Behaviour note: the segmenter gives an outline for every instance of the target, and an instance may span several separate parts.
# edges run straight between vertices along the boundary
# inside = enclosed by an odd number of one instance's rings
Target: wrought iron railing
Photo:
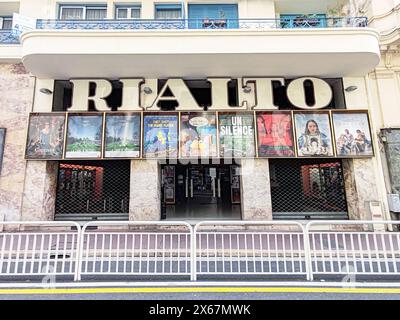
[[[346,27],[367,27],[367,17],[341,17],[339,18],[293,18],[271,19],[179,19],[157,20],[131,19],[133,20],[38,20],[37,25],[37,29],[55,29],[68,30],[72,29],[91,30],[129,30],[142,29],[147,30],[172,29],[270,29],[293,28],[323,28]]]
[[[288,29],[299,28],[303,29],[318,28],[364,27],[367,27],[368,22],[366,17],[344,17],[334,18],[295,17],[291,18],[271,19],[179,19],[157,20],[134,19],[128,20],[37,20],[37,29],[64,30],[164,30],[201,29],[239,29],[256,30],[279,29]],[[16,44],[20,42],[18,36],[13,35],[11,30],[0,30],[0,44]]]
[[[19,42],[19,37],[14,35],[11,30],[0,30],[0,43],[3,44],[18,44]]]

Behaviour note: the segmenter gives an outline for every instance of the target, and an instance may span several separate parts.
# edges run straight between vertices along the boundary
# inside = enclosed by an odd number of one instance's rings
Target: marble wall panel
[[[157,221],[161,219],[160,203],[161,199],[160,181],[161,177],[159,170],[159,166],[157,160],[132,160],[131,165],[130,201],[129,210],[129,220],[138,221]]]
[[[22,64],[8,64],[0,63],[0,128],[7,128],[2,170],[0,177],[0,211],[4,216],[4,220],[8,221],[15,220],[21,220],[21,211],[26,165],[24,158],[24,154],[28,117],[29,112],[31,111],[33,100],[34,78],[30,76],[24,68]]]
[[[272,212],[271,191],[270,186],[269,163],[267,159],[247,159],[241,161],[242,179],[241,178],[242,192],[241,196],[242,200],[242,220],[272,220]]]

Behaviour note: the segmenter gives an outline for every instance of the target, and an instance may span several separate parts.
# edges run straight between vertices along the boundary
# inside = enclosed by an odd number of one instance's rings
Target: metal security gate
[[[127,220],[129,209],[130,171],[130,161],[76,161],[72,162],[59,162],[57,189],[55,219],[58,220]]]
[[[347,219],[348,217],[343,174],[341,160],[317,159],[290,159],[270,160],[270,178],[271,186],[273,215],[275,219]]]

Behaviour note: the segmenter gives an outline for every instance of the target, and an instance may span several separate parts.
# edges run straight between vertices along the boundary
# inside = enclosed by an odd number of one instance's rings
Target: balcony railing
[[[13,35],[11,30],[0,30],[0,43],[3,44],[18,44],[19,42],[19,37],[14,35]]]
[[[304,29],[319,28],[366,27],[368,22],[366,17],[355,17],[323,18],[299,17],[295,18],[267,19],[179,19],[157,20],[134,19],[130,20],[38,20],[36,28],[41,30],[45,29],[50,30],[171,30],[194,29],[241,29],[254,30],[285,29],[300,28]],[[19,43],[19,38],[12,34],[11,30],[0,30],[0,44],[15,44]]]
[[[37,29],[54,29],[69,30],[73,29],[86,30],[134,30],[139,29],[150,30],[157,29],[155,30],[166,29],[170,30],[179,29],[270,29],[293,28],[325,28],[348,27],[367,27],[367,17],[341,17],[339,18],[297,18],[267,19],[179,19],[157,20],[145,20],[141,19],[127,20],[38,20],[37,25]]]

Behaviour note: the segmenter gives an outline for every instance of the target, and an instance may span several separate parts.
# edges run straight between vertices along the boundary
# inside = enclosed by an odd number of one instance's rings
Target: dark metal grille
[[[341,162],[336,160],[314,159],[298,159],[292,160],[286,159],[270,161],[270,175],[272,199],[272,207],[274,219],[346,219],[348,218],[343,175]]]
[[[130,161],[77,161],[73,162],[60,162],[59,165],[56,204],[56,219],[80,219],[84,220],[93,219],[127,219],[129,210],[130,165]]]

